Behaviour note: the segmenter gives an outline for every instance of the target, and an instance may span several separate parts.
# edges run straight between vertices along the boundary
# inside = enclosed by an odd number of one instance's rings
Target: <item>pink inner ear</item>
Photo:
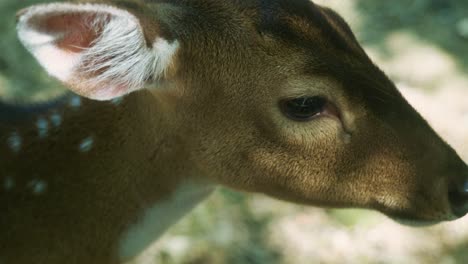
[[[57,47],[63,50],[71,52],[78,53],[92,46],[92,45],[102,30],[104,25],[110,19],[110,15],[106,15],[100,14],[98,18],[96,13],[82,12],[76,12],[78,13],[64,14],[60,14],[39,18],[41,21],[30,22],[30,24],[37,28],[37,30],[49,33],[50,34],[57,34],[60,36],[56,41]]]
[[[138,18],[127,12],[107,5],[89,4],[62,4],[58,3],[33,7],[19,14],[18,33],[21,40],[29,50],[49,73],[63,82],[73,91],[90,98],[101,100],[111,99],[143,88],[151,76],[163,76],[171,58],[178,48],[178,42],[173,45],[161,38],[162,46],[148,47]]]

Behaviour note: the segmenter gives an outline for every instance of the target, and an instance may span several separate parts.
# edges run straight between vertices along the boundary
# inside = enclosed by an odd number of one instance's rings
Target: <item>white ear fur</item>
[[[147,46],[141,26],[137,18],[128,12],[111,6],[99,4],[76,4],[59,3],[34,6],[21,13],[17,27],[19,38],[24,45],[36,58],[43,67],[52,75],[70,86],[73,91],[90,98],[104,100],[115,98],[144,87],[147,81],[164,77],[166,71],[173,62],[173,58],[179,47],[178,41],[169,42],[161,37],[157,38],[151,47]],[[54,17],[67,17],[65,25],[55,25],[46,19],[54,19]],[[83,38],[90,35],[96,36],[87,46],[80,47]],[[66,49],[60,43],[69,36]],[[81,29],[84,36],[79,36]],[[78,45],[74,46],[75,41]]]

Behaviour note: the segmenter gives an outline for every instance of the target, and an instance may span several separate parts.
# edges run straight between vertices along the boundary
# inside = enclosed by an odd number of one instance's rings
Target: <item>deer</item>
[[[70,91],[53,101],[37,105],[16,105],[4,102],[0,106],[0,262],[7,264],[95,263],[100,264],[121,263],[131,260],[158,238],[174,223],[221,186],[242,192],[262,194],[294,203],[330,208],[364,208],[378,211],[403,224],[421,226],[459,219],[468,212],[468,166],[401,95],[394,84],[372,61],[358,42],[347,23],[333,10],[306,0],[173,0],[96,0],[38,4],[17,12],[18,39],[49,75],[61,81]]]

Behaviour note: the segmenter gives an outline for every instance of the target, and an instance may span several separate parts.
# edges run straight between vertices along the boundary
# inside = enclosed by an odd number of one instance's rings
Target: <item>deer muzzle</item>
[[[468,212],[468,165],[465,165],[465,172],[460,183],[454,183],[454,185],[449,192],[449,199],[451,206],[452,211],[455,216],[460,217],[465,216]]]

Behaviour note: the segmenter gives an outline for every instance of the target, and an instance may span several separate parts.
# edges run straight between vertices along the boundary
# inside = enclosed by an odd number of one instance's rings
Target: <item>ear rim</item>
[[[22,43],[26,44],[29,42],[24,39],[24,35],[25,29],[32,28],[27,25],[27,22],[34,16],[42,16],[50,13],[61,14],[87,12],[92,12],[96,13],[99,12],[106,13],[113,16],[118,17],[124,17],[131,20],[140,27],[140,30],[142,30],[138,19],[132,14],[126,10],[117,8],[110,5],[102,4],[98,4],[86,3],[82,4],[78,3],[47,3],[45,4],[41,4],[33,5],[29,7],[19,10],[16,14],[17,25],[16,27],[18,34],[18,36]]]
[[[75,92],[86,97],[97,100],[109,100],[144,88],[148,81],[156,81],[166,77],[168,70],[173,70],[175,58],[180,46],[178,40],[169,41],[158,35],[150,46],[144,36],[144,32],[139,19],[128,11],[104,4],[97,4],[50,3],[35,5],[17,12],[17,33],[21,42],[49,74],[63,82],[68,87]],[[71,53],[62,50],[54,44],[61,36],[53,33],[49,34],[40,32],[41,31],[30,24],[33,18],[38,19],[42,16],[80,13],[82,12],[109,15],[110,19],[103,27],[103,32],[89,48],[79,53]],[[135,45],[129,45],[120,39],[122,41],[117,54],[113,49],[110,55],[106,55],[108,49],[99,44],[110,40],[105,38],[104,30],[112,24],[121,21],[133,34],[131,39]],[[49,59],[41,56],[41,49],[46,54],[56,55],[57,59],[60,59],[61,67],[48,63]],[[100,65],[93,67],[85,66],[100,61],[107,62],[115,57],[121,59],[109,62],[106,66]],[[113,66],[107,65],[121,65],[112,62],[127,62],[130,66],[120,67],[120,71]],[[132,54],[138,55],[141,60],[136,59],[127,54],[129,49]],[[102,71],[108,74],[96,74],[97,78],[90,78],[90,73],[100,73]],[[92,56],[102,54],[97,59],[89,60]],[[132,59],[130,62],[123,59]]]

